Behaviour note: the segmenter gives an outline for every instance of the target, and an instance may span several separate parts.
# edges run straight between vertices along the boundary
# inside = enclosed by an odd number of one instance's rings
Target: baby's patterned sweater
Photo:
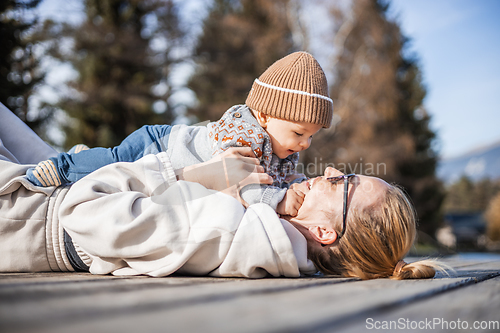
[[[275,209],[277,205],[283,199],[289,184],[284,180],[295,173],[295,168],[298,162],[299,154],[295,153],[282,160],[273,153],[271,141],[269,135],[259,124],[249,108],[245,105],[236,105],[227,110],[220,120],[208,124],[208,137],[211,145],[212,155],[217,155],[231,147],[242,147],[246,146],[251,147],[256,156],[265,170],[273,179],[273,185],[246,185],[242,191],[242,198],[250,204],[261,202],[269,204]]]

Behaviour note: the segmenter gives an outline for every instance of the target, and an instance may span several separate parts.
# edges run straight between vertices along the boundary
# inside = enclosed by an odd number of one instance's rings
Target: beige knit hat
[[[252,109],[277,118],[295,121],[319,124],[326,128],[330,127],[333,113],[333,102],[329,97],[327,79],[321,67],[312,55],[305,52],[295,52],[277,61],[268,68],[259,78],[254,81],[252,88],[246,100],[246,105]]]

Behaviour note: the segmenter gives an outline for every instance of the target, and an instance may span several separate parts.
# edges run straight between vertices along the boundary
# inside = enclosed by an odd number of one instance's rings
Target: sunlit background
[[[122,0],[6,0],[0,5],[1,43],[0,101],[12,110],[42,137],[61,151],[81,142],[91,146],[114,146],[134,130],[146,123],[193,124],[218,118],[230,105],[243,103],[253,80],[274,61],[293,51],[306,50],[316,57],[326,72],[335,104],[334,126],[318,135],[310,149],[301,155],[303,171],[312,176],[319,173],[330,163],[349,171],[372,174],[403,185],[414,201],[420,218],[421,243],[443,252],[467,249],[498,250],[500,238],[500,60],[500,2],[493,0],[396,0],[388,1],[362,0],[342,1],[312,0],[212,0],[158,0],[144,1]],[[369,165],[385,164],[383,169],[372,170]]]

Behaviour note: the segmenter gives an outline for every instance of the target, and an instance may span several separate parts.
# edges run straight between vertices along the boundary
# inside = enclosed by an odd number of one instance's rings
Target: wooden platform
[[[398,281],[383,279],[367,281],[333,277],[323,277],[292,279],[262,279],[258,280],[186,277],[174,277],[160,278],[97,276],[76,273],[0,274],[0,332],[221,332],[342,332],[385,331],[389,328],[401,331],[455,331],[467,324],[469,332],[486,331],[498,332],[500,319],[500,255],[483,255],[479,256],[455,256],[443,259],[457,270],[449,276],[439,275],[435,279]],[[474,324],[481,326],[486,329],[473,329]]]

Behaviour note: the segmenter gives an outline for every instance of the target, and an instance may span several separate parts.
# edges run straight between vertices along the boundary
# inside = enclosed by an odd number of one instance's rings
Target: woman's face
[[[314,178],[300,184],[300,189],[306,194],[302,205],[293,221],[307,227],[314,225],[326,228],[333,228],[339,231],[342,227],[344,188],[344,181],[333,184],[326,178],[344,175],[338,170],[330,167],[325,170],[324,176]],[[386,191],[390,185],[378,178],[361,175],[357,175],[351,178],[348,187],[347,216],[352,209],[362,210],[368,206],[377,205],[384,197]]]

